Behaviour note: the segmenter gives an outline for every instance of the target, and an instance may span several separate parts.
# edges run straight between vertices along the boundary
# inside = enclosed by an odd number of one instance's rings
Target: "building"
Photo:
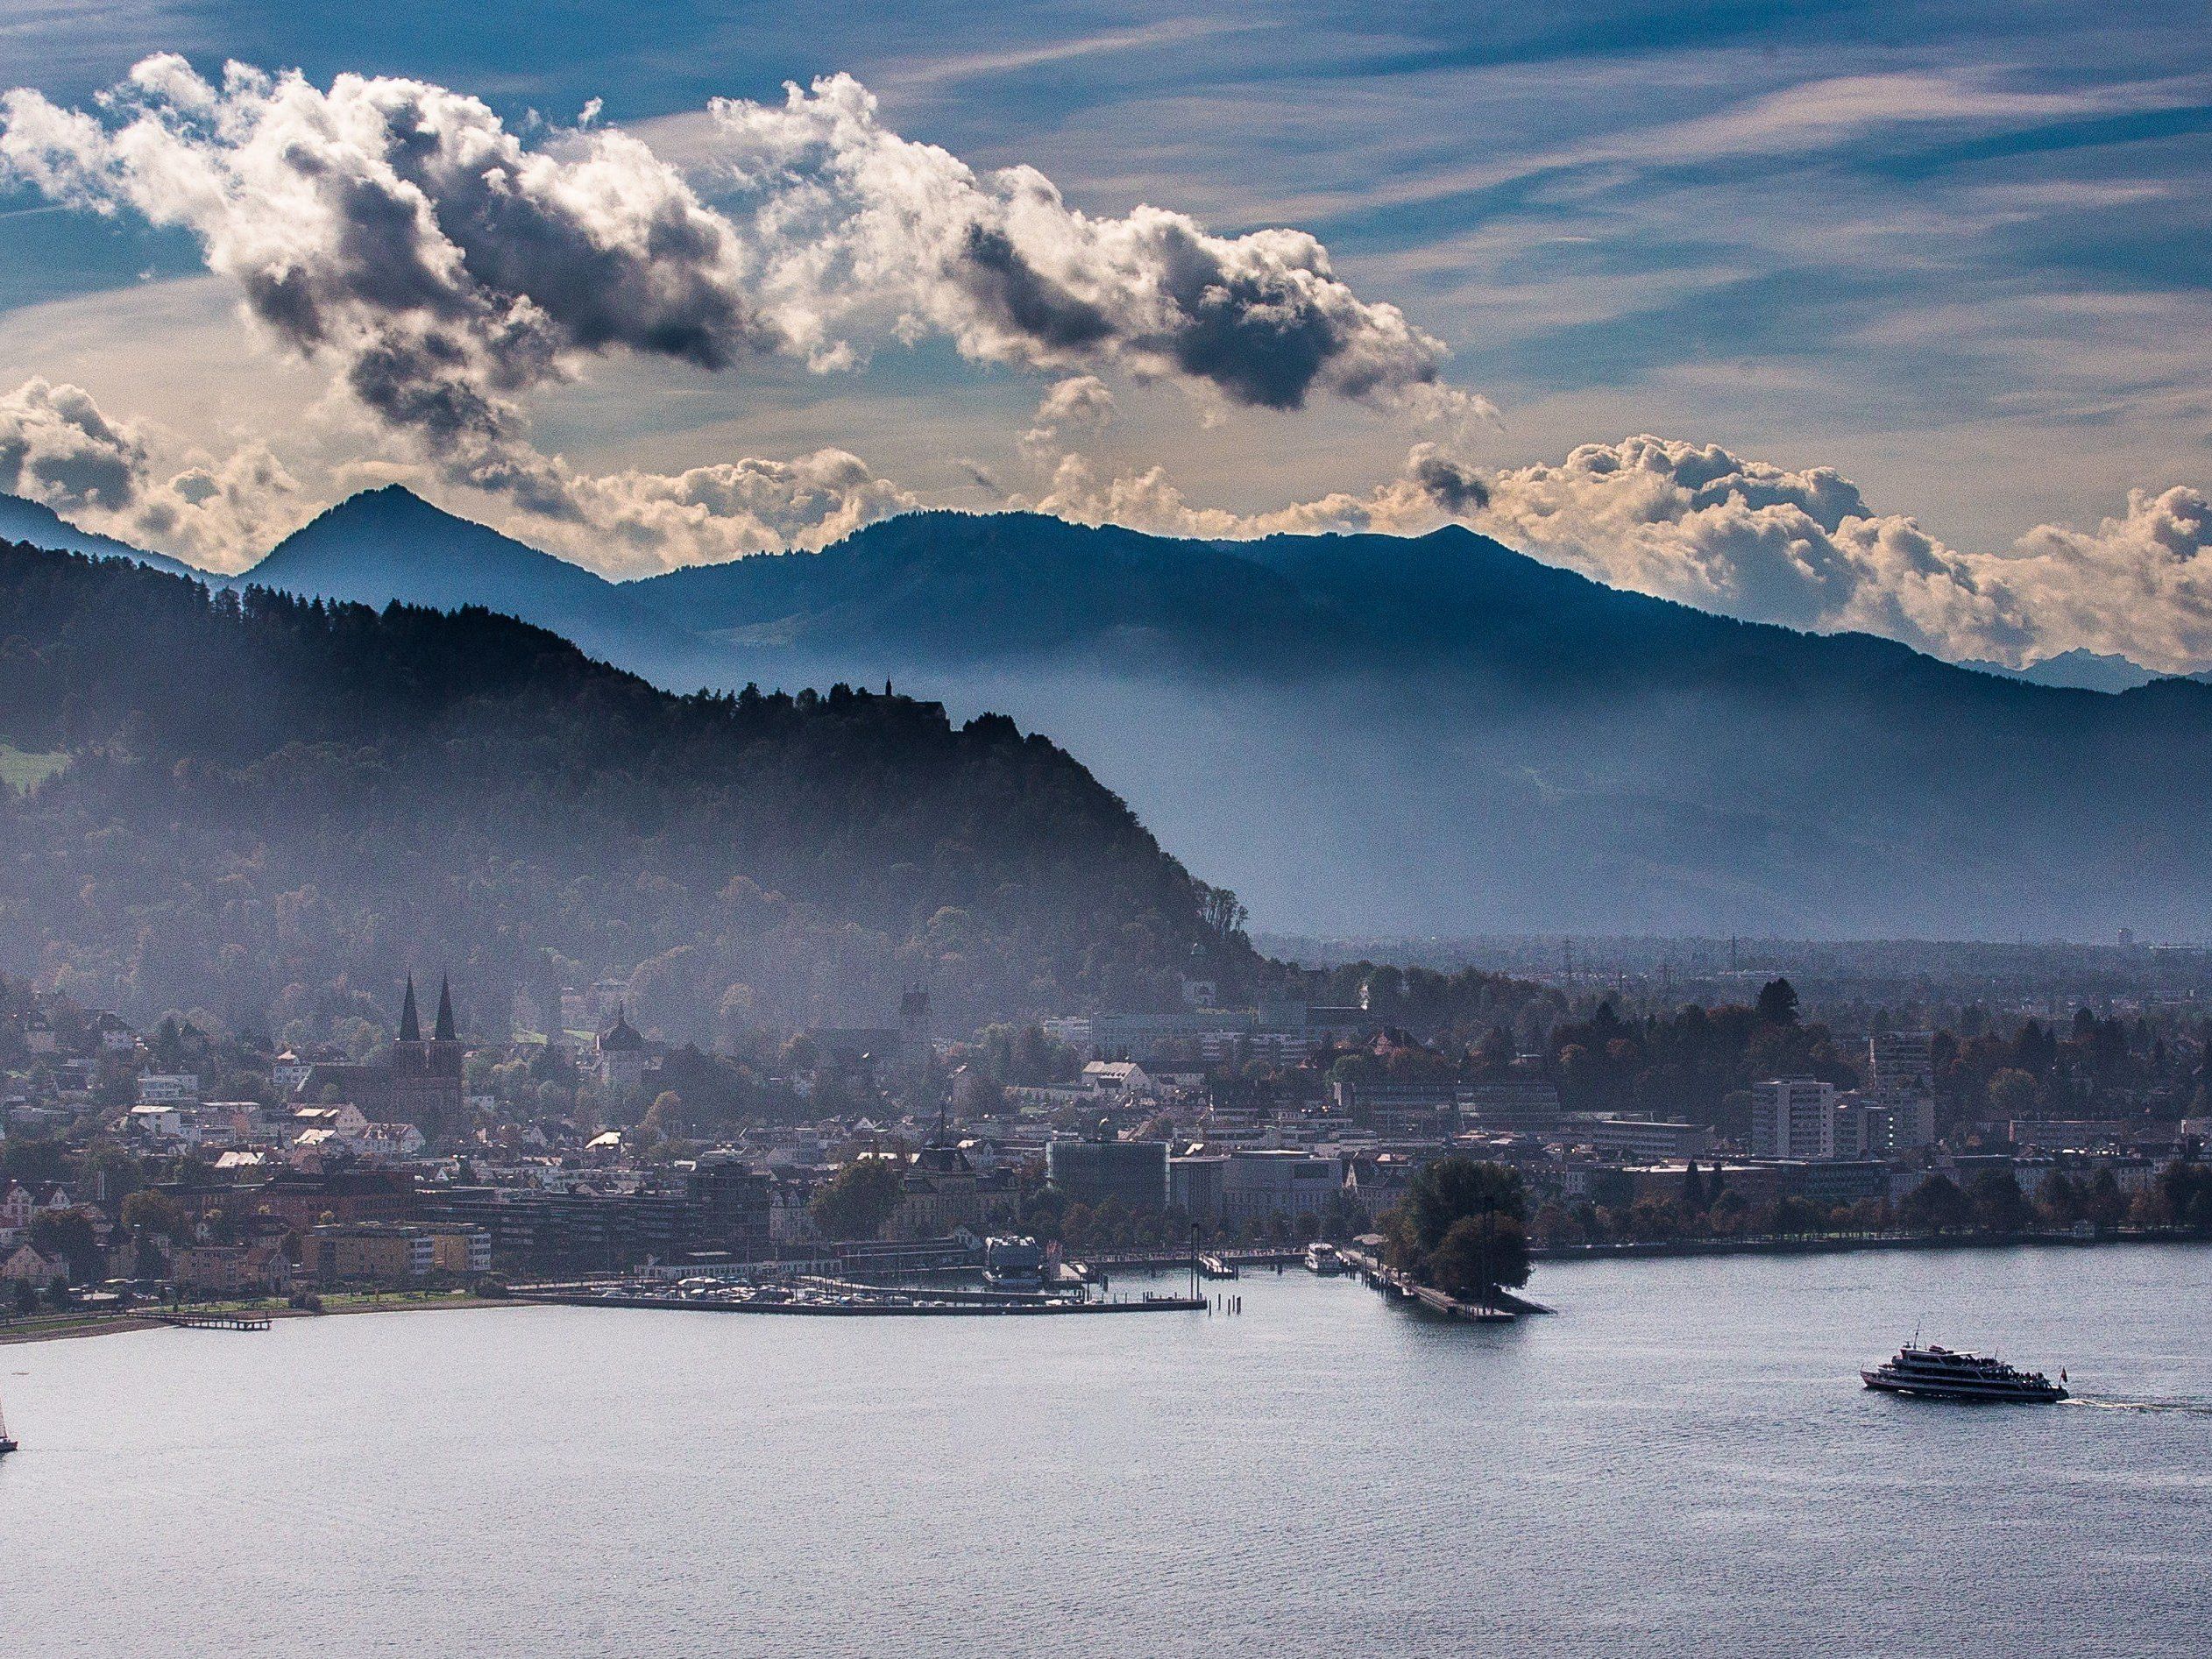
[[[47,1258],[28,1243],[22,1243],[0,1258],[0,1282],[31,1285],[34,1289],[43,1289],[67,1276],[67,1265],[59,1256]]]
[[[1229,1159],[1224,1156],[1206,1155],[1169,1158],[1169,1206],[1195,1221],[1210,1224],[1221,1219],[1225,1168]]]
[[[1046,1147],[1048,1184],[1066,1195],[1068,1201],[1095,1209],[1110,1198],[1117,1199],[1126,1209],[1164,1209],[1169,1199],[1169,1148],[1165,1141],[1055,1140]]]
[[[464,1119],[464,1046],[458,1038],[449,983],[442,982],[433,1034],[427,1041],[422,1036],[415,987],[410,975],[406,982],[398,1036],[384,1064],[315,1063],[298,1087],[295,1096],[304,1104],[345,1101],[358,1109],[367,1121],[412,1123],[431,1135],[459,1124]]]
[[[312,1227],[302,1237],[301,1274],[317,1283],[397,1283],[428,1276],[436,1265],[436,1239],[430,1230],[399,1223],[331,1223]]]
[[[1659,1122],[1618,1117],[1592,1120],[1585,1131],[1577,1128],[1573,1138],[1586,1142],[1599,1152],[1619,1154],[1641,1161],[1695,1158],[1710,1152],[1714,1137],[1711,1126],[1681,1122]]]
[[[1340,1080],[1333,1084],[1335,1107],[1355,1124],[1386,1138],[1443,1140],[1459,1131],[1469,1087],[1449,1078],[1420,1081]]]
[[[1017,1217],[1020,1196],[1010,1172],[996,1169],[980,1171],[959,1146],[938,1142],[923,1147],[912,1159],[902,1178],[902,1197],[887,1226],[888,1237],[896,1242],[944,1238],[963,1226],[985,1230]]]
[[[439,1273],[470,1279],[490,1273],[493,1263],[493,1237],[488,1230],[471,1226],[450,1225],[425,1227],[432,1244],[432,1270]]]
[[[1316,1213],[1329,1209],[1343,1194],[1343,1175],[1336,1159],[1293,1150],[1240,1149],[1229,1155],[1223,1173],[1222,1220],[1232,1224],[1256,1218]]]
[[[1771,1079],[1754,1086],[1751,1120],[1751,1150],[1755,1156],[1776,1159],[1820,1159],[1834,1156],[1834,1117],[1838,1092],[1833,1085],[1807,1077]]]
[[[601,1084],[610,1088],[625,1091],[635,1088],[642,1082],[649,1061],[644,1038],[627,1023],[626,1007],[619,1007],[614,1024],[598,1034],[594,1067]]]
[[[1085,1064],[1081,1077],[1081,1087],[1092,1095],[1118,1098],[1153,1095],[1157,1087],[1156,1080],[1143,1067],[1132,1062],[1094,1060]]]
[[[320,1173],[283,1169],[261,1184],[230,1189],[227,1197],[252,1213],[271,1215],[284,1222],[290,1231],[303,1232],[324,1222],[346,1223],[400,1221],[410,1216],[415,1199],[412,1185],[392,1173],[343,1165]]]
[[[195,1103],[199,1098],[200,1079],[197,1074],[183,1073],[171,1074],[145,1073],[138,1078],[137,1097],[140,1103]]]
[[[1888,1115],[1882,1126],[1882,1152],[1911,1152],[1932,1144],[1936,1138],[1932,1032],[1916,1031],[1876,1033],[1868,1039],[1868,1081],[1863,1094],[1868,1104]]]
[[[203,1294],[282,1294],[290,1289],[292,1266],[280,1244],[265,1242],[230,1245],[195,1243],[179,1246],[171,1252],[168,1267],[169,1282],[180,1288]]]
[[[1470,1085],[1461,1098],[1461,1114],[1467,1126],[1490,1131],[1521,1133],[1549,1133],[1560,1126],[1561,1105],[1556,1084],[1542,1078],[1509,1078]]]

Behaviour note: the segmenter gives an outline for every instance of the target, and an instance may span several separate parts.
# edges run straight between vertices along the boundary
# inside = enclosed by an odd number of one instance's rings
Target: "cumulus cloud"
[[[824,449],[784,462],[752,458],[701,466],[672,475],[631,470],[598,477],[557,471],[565,507],[530,538],[617,575],[647,574],[686,564],[720,562],[756,551],[823,547],[874,520],[923,504],[918,495],[876,474],[857,457],[838,449]]]
[[[133,432],[108,420],[83,389],[34,378],[0,401],[0,488],[60,509],[115,509],[129,504],[138,490],[146,459],[143,444]]]
[[[1103,423],[1113,407],[1097,369],[1177,381],[1219,404],[1294,409],[1323,393],[1435,418],[1460,419],[1483,406],[1439,379],[1445,348],[1390,306],[1364,301],[1334,274],[1322,244],[1293,230],[1216,238],[1184,216],[1146,208],[1122,218],[1094,218],[1067,206],[1049,180],[1027,167],[985,174],[883,126],[873,96],[849,76],[832,76],[775,104],[718,101],[700,186],[588,105],[576,126],[510,131],[482,101],[415,79],[341,74],[327,85],[233,64],[215,82],[166,53],[145,60],[88,112],[21,88],[0,96],[0,174],[67,204],[188,230],[258,326],[287,350],[330,365],[355,400],[455,485],[501,494],[524,513],[623,540],[666,530],[671,553],[773,545],[881,510],[902,493],[879,479],[839,484],[858,463],[834,450],[783,463],[746,460],[664,479],[585,477],[528,441],[526,396],[618,351],[720,371],[762,351],[796,353],[823,372],[860,362],[876,330],[904,340],[939,331],[970,358],[1064,375],[1039,413],[1037,444]],[[22,464],[54,470],[96,464],[102,444],[54,429]],[[85,478],[81,496],[120,487]]]
[[[1095,217],[1068,205],[1049,177],[1025,165],[979,174],[944,149],[907,139],[883,125],[876,98],[849,74],[789,88],[782,105],[723,99],[712,104],[717,135],[705,152],[754,214],[773,312],[797,337],[826,343],[846,317],[869,306],[895,308],[907,329],[941,331],[974,359],[1061,372],[1116,367],[1143,378],[1175,379],[1234,404],[1292,410],[1321,392],[1436,416],[1465,416],[1487,408],[1441,381],[1444,344],[1413,326],[1394,306],[1362,300],[1333,272],[1326,248],[1310,235],[1286,228],[1216,237],[1185,215],[1146,206],[1122,217]]]
[[[1861,630],[1892,637],[1941,656],[2024,665],[2074,648],[2121,655],[2162,671],[2189,671],[2212,663],[2212,509],[2202,493],[2186,487],[2132,493],[2126,512],[2091,532],[2043,525],[2002,554],[1950,548],[1905,515],[1874,512],[1855,486],[1831,468],[1795,471],[1737,457],[1719,446],[1643,436],[1577,448],[1562,462],[1506,470],[1489,479],[1490,500],[1475,522],[1499,539],[1611,584],[1747,618],[1820,631]]]
[[[1193,505],[1161,467],[1103,477],[1093,460],[1077,452],[1063,453],[1053,469],[1049,485],[1038,498],[1011,497],[1009,504],[1087,523],[1111,523],[1156,534],[1217,540],[1251,539],[1273,535],[1364,532],[1421,535],[1471,514],[1484,498],[1484,486],[1474,472],[1432,443],[1414,446],[1400,476],[1365,493],[1336,492],[1319,499],[1252,514]]]
[[[0,490],[41,502],[81,525],[139,545],[167,547],[212,568],[230,562],[240,546],[261,545],[265,537],[288,526],[298,485],[265,446],[252,443],[218,459],[187,449],[133,422],[109,416],[82,387],[33,378],[0,399]]]
[[[1110,389],[1095,375],[1081,375],[1058,381],[1041,399],[1031,427],[1019,440],[1023,449],[1033,452],[1047,450],[1069,432],[1095,432],[1111,422],[1116,414],[1116,402]]]
[[[288,348],[336,364],[354,396],[392,427],[418,437],[457,479],[528,492],[538,480],[537,459],[519,443],[516,395],[571,373],[579,358],[620,349],[718,369],[773,340],[747,297],[745,256],[733,229],[642,144],[620,132],[575,129],[531,150],[480,102],[419,81],[342,74],[323,90],[295,73],[275,76],[232,64],[218,87],[170,54],[147,59],[103,99],[104,121],[19,89],[0,99],[0,167],[58,201],[187,229],[198,238],[209,268],[237,284],[250,315]]]

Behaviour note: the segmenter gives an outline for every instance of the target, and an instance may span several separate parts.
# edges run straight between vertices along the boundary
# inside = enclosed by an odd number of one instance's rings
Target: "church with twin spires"
[[[462,1122],[464,1105],[464,1062],[466,1050],[458,1037],[448,980],[443,977],[431,1037],[423,1039],[415,989],[410,974],[406,982],[398,1032],[388,1057],[380,1064],[330,1063],[314,1065],[293,1097],[306,1105],[341,1101],[353,1105],[372,1121],[413,1124],[430,1135],[452,1130]]]

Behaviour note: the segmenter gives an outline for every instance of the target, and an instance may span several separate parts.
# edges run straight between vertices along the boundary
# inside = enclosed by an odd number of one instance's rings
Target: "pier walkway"
[[[201,1314],[152,1311],[147,1315],[160,1323],[175,1328],[202,1330],[265,1331],[270,1329],[272,1322],[268,1316],[238,1314]]]
[[[1420,1283],[1388,1266],[1377,1255],[1354,1248],[1339,1246],[1341,1258],[1368,1285],[1388,1294],[1410,1301],[1443,1316],[1478,1322],[1513,1322],[1524,1313],[1549,1313],[1550,1309],[1502,1291],[1494,1303],[1478,1303],[1455,1298],[1442,1291]]]

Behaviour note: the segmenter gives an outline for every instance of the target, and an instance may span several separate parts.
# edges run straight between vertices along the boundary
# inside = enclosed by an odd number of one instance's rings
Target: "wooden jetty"
[[[238,1314],[196,1314],[155,1311],[150,1315],[162,1324],[181,1329],[209,1330],[265,1331],[272,1328],[270,1316]]]

